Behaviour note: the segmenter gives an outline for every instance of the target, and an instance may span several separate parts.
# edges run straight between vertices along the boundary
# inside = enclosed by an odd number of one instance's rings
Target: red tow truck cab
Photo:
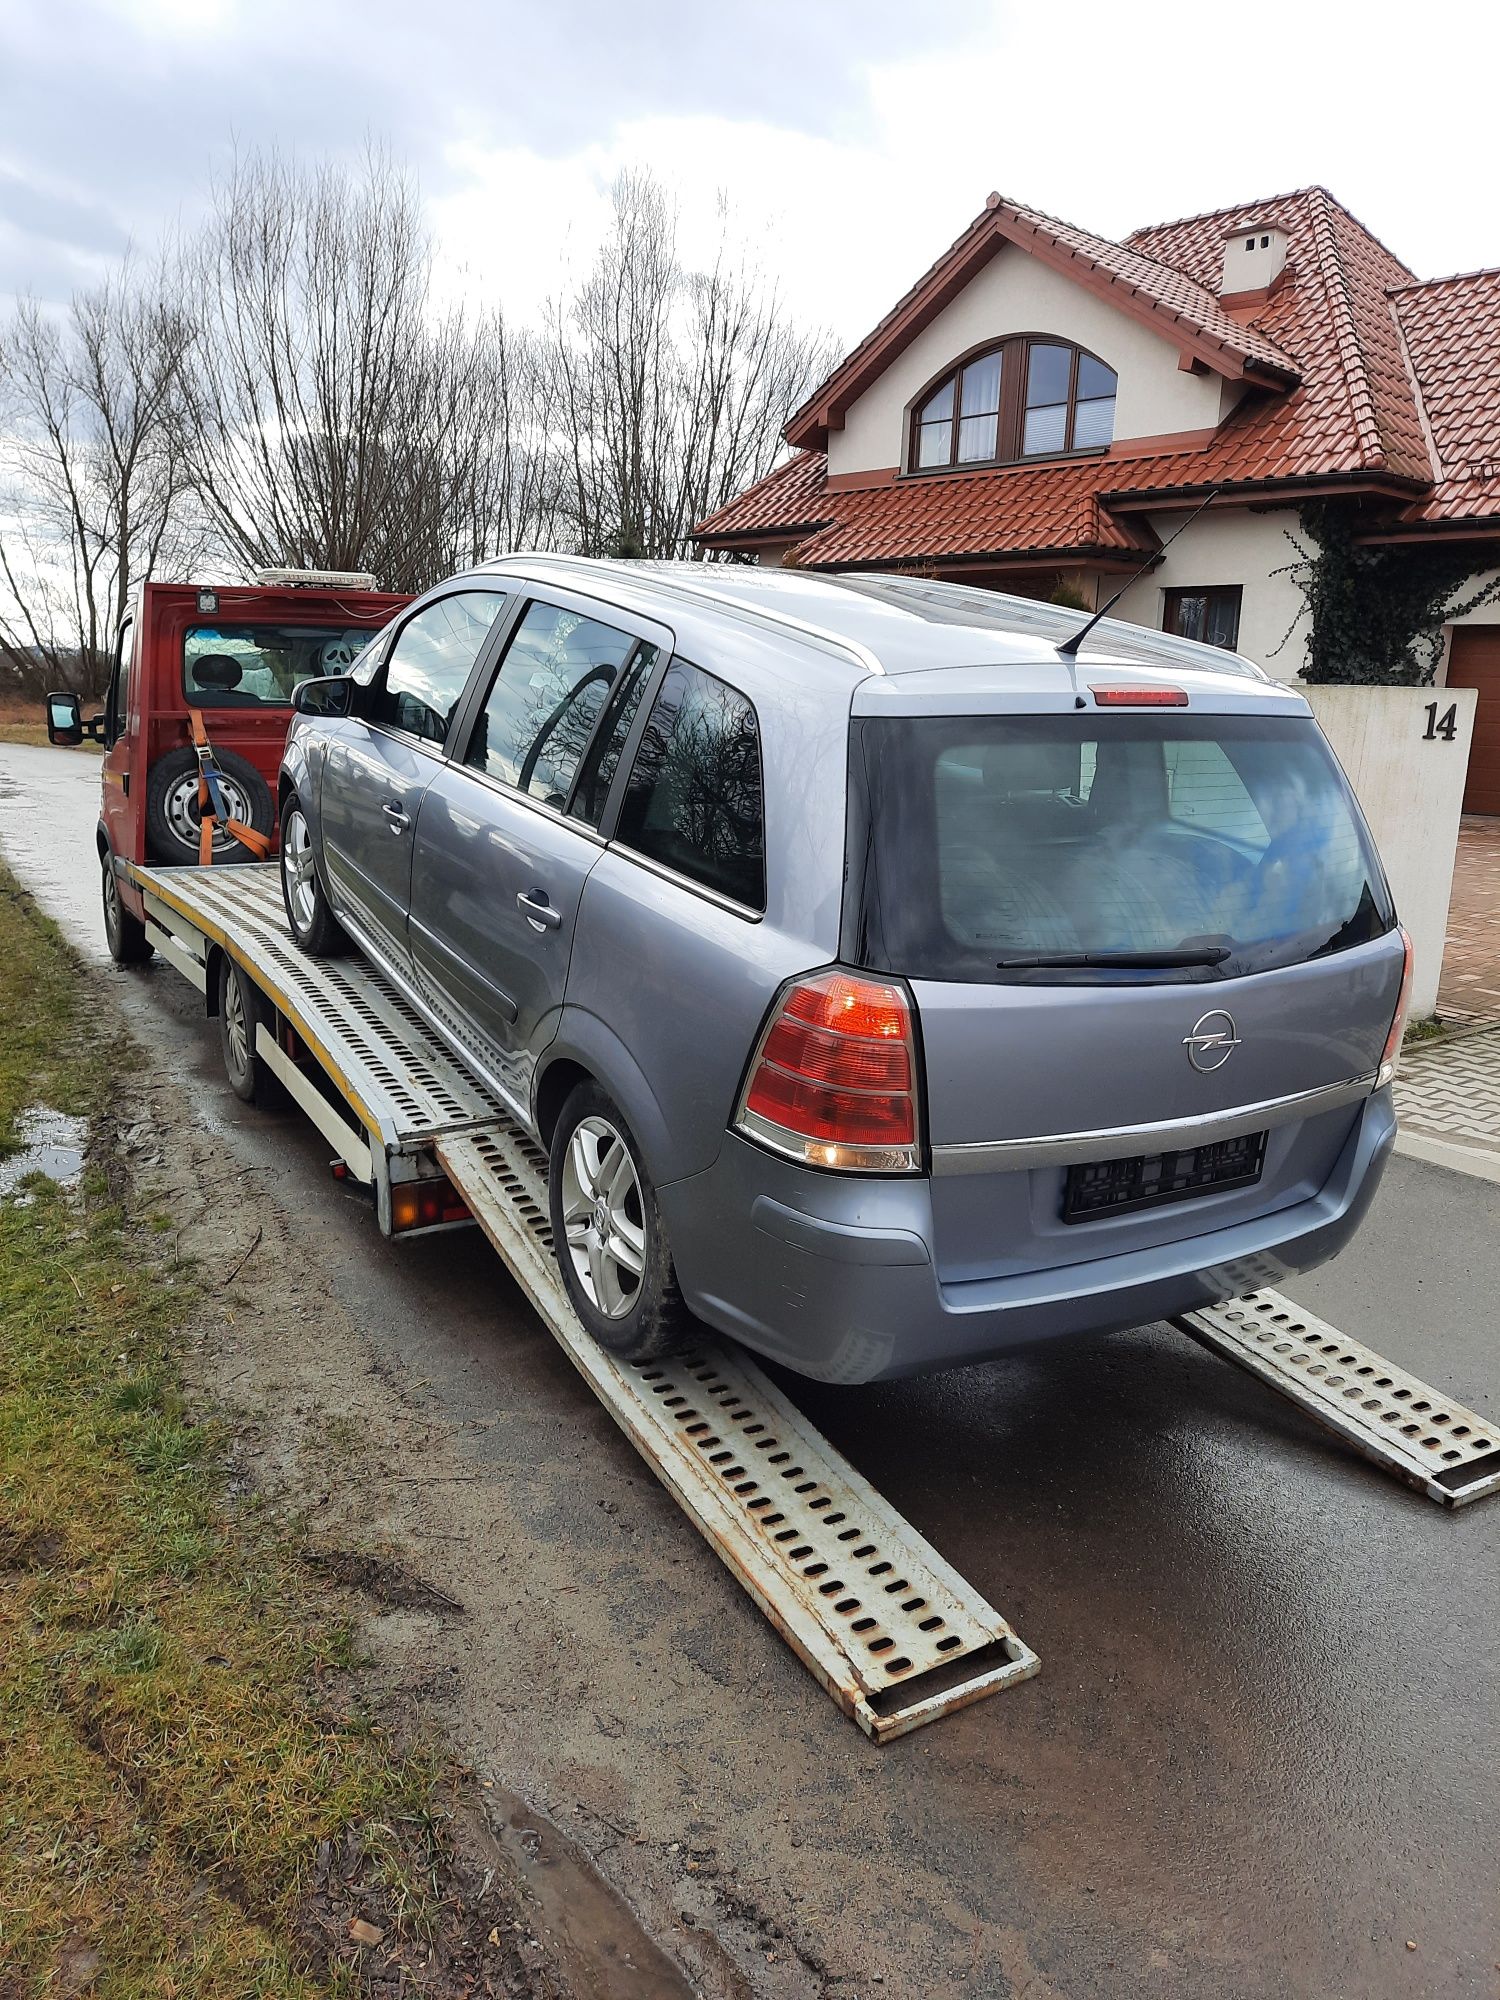
[[[120,631],[103,715],[82,719],[76,696],[54,695],[48,699],[48,734],[54,743],[78,744],[88,735],[104,744],[98,850],[103,869],[106,928],[116,957],[145,916],[140,892],[124,873],[126,863],[193,864],[199,860],[200,811],[191,712],[197,710],[212,750],[228,812],[274,840],[277,779],[297,684],[346,671],[365,644],[410,598],[373,589],[373,577],[332,572],[266,571],[253,586],[145,583],[135,594]],[[216,831],[212,848],[214,864],[250,859],[247,848]]]

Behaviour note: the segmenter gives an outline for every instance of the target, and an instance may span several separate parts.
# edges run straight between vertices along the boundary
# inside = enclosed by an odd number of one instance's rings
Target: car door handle
[[[411,821],[404,809],[402,802],[398,800],[390,800],[383,803],[382,809],[392,833],[399,836],[409,829]]]
[[[527,892],[518,892],[517,903],[531,925],[538,931],[560,929],[563,920],[562,914],[550,905],[543,890],[538,889]]]

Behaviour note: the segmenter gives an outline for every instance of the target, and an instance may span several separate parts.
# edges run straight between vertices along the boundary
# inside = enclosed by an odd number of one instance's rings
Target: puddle
[[[11,1195],[25,1176],[40,1172],[64,1187],[75,1187],[81,1178],[87,1133],[86,1121],[45,1107],[33,1107],[22,1113],[17,1122],[18,1150],[0,1158],[0,1200]]]
[[[596,1872],[587,1857],[551,1823],[498,1783],[484,1794],[492,1832],[527,1897],[526,1912],[534,1934],[548,1951],[554,1966],[563,1969],[580,2000],[692,2000],[692,1989],[624,1903]]]

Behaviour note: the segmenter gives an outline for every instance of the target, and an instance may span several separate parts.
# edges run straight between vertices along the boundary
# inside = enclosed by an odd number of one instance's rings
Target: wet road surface
[[[186,985],[162,967],[106,978],[149,1053],[188,1083],[233,1159],[276,1171],[305,1228],[324,1243],[331,1288],[435,1422],[494,1421],[468,1445],[478,1486],[451,1489],[489,1570],[487,1588],[468,1581],[463,1685],[439,1706],[467,1756],[558,1817],[587,1801],[591,1842],[612,1878],[656,1921],[723,1930],[755,1993],[1130,2000],[1156,1994],[1271,2000],[1493,1999],[1500,1988],[1500,1876],[1496,1838],[1500,1728],[1500,1499],[1452,1516],[1367,1467],[1250,1379],[1161,1326],[1023,1363],[853,1391],[788,1385],[831,1438],[1041,1652],[1041,1678],[880,1750],[840,1716],[695,1536],[585,1391],[482,1243],[459,1238],[395,1249],[327,1175],[326,1149],[299,1119],[251,1113],[223,1085],[215,1036]],[[1491,1416],[1500,1404],[1500,1187],[1397,1159],[1360,1239],[1337,1263],[1287,1288],[1315,1311]],[[98,765],[75,755],[0,746],[0,849],[84,950],[101,953],[92,842]]]

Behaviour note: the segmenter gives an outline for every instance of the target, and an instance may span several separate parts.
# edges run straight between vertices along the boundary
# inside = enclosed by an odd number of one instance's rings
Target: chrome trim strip
[[[1369,1096],[1377,1086],[1375,1071],[1353,1079],[1194,1118],[1017,1139],[932,1146],[932,1173],[937,1176],[1026,1170],[1155,1153],[1227,1139],[1330,1111]]]
[[[604,843],[609,853],[632,863],[671,885],[682,889],[745,921],[758,924],[765,920],[766,912],[764,908],[757,910],[703,884],[646,855],[616,838]]]

